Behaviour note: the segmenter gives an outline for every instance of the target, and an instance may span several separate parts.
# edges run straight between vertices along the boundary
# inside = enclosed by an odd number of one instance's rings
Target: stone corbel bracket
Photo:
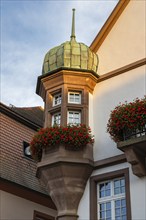
[[[139,177],[141,177],[146,176],[146,135],[139,137],[130,139],[125,141],[122,141],[117,144],[118,149],[119,149],[124,152],[128,162],[132,165],[132,168],[133,174]]]

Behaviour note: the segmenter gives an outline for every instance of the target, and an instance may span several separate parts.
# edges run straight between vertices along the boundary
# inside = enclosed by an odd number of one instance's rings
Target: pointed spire
[[[72,9],[73,12],[72,17],[72,24],[71,37],[71,41],[75,41],[76,40],[75,31],[75,9]]]

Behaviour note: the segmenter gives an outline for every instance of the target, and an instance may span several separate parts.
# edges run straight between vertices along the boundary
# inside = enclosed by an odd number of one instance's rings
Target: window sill
[[[139,177],[141,177],[146,176],[146,135],[139,137],[130,139],[125,141],[122,141],[117,144],[118,149],[119,149],[124,152],[128,162],[132,165],[132,168],[133,174]]]

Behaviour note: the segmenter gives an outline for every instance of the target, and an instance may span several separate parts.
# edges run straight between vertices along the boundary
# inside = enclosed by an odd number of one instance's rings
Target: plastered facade
[[[146,2],[145,0],[135,1],[131,0],[120,16],[110,32],[109,33],[100,47],[97,52],[99,58],[98,75],[102,75],[119,68],[142,59],[145,58],[146,52],[145,25],[146,27],[146,15],[145,10],[146,6]]]
[[[56,211],[48,208],[48,207],[43,206],[25,199],[19,197],[3,191],[0,191],[0,195],[1,199],[0,204],[0,219],[19,220],[25,219],[26,220],[33,220],[34,210],[53,216],[56,216]]]
[[[96,84],[93,95],[89,94],[89,124],[91,127],[95,137],[94,152],[94,161],[99,161],[122,154],[122,152],[117,149],[116,143],[113,142],[106,131],[108,119],[109,119],[110,111],[114,109],[120,102],[124,103],[125,101],[130,102],[137,98],[143,98],[146,93],[146,65],[142,65],[132,69],[121,74],[103,81]],[[98,74],[101,75],[111,72],[142,59],[145,58],[145,50],[146,46],[145,33],[145,12],[146,2],[142,0],[143,1],[130,1],[129,3],[97,51],[99,58],[99,63]],[[140,178],[134,175],[133,174],[130,163],[125,162],[112,166],[112,165],[102,168],[97,169],[93,171],[92,176],[103,174],[127,168],[129,169],[130,202],[131,204],[131,219],[136,220],[146,220],[146,214],[145,208],[146,202],[146,177]],[[85,191],[79,206],[78,213],[80,220],[90,219],[90,179],[87,183]]]
[[[95,138],[94,151],[94,160],[105,159],[105,158],[114,156],[122,153],[116,147],[116,145],[111,139],[108,134],[106,130],[107,128],[107,123],[110,115],[110,111],[114,109],[120,102],[122,103],[126,101],[130,102],[131,101],[137,97],[141,98],[144,97],[146,91],[145,80],[145,65],[127,72],[120,75],[104,81],[96,85],[93,96],[93,118],[94,124],[93,126]]]

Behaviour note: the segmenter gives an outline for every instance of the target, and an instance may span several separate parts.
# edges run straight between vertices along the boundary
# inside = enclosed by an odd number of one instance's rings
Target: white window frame
[[[54,113],[52,116],[52,126],[56,125],[60,126],[61,123],[61,116],[61,112],[56,112],[58,113]],[[60,123],[55,123],[55,117],[60,117],[60,119],[58,119],[60,122]]]
[[[117,178],[110,180],[103,181],[98,183],[97,186],[97,191],[98,205],[97,203],[98,207],[98,218],[99,220],[101,219],[100,216],[100,204],[103,204],[109,202],[111,203],[111,219],[115,219],[116,215],[115,217],[115,201],[118,200],[125,199],[126,201],[126,185],[125,187],[125,191],[124,193],[114,194],[114,181],[117,180],[126,179],[123,177],[119,177],[121,178]],[[111,195],[109,196],[107,196],[100,198],[100,184],[106,183],[109,182],[110,182],[111,186]],[[102,220],[106,220],[108,218],[105,218]],[[125,203],[125,208],[127,208],[126,205]],[[126,214],[126,220],[127,218],[127,213]],[[127,210],[125,211],[127,212]]]
[[[81,104],[81,92],[69,91],[68,94],[68,103],[77,104]],[[78,96],[79,101],[76,101],[76,96]],[[71,95],[73,95],[73,100],[71,100]]]
[[[74,125],[81,124],[81,112],[80,111],[76,111],[68,110],[67,123],[70,125]],[[70,122],[69,118],[70,120],[70,113],[73,113],[73,118],[73,122]],[[79,118],[79,123],[77,123],[75,122],[76,118],[74,116],[77,115],[77,113],[79,117],[78,120]]]
[[[58,93],[54,95],[53,98],[53,106],[55,106],[60,105],[62,101],[62,97],[61,93]]]

